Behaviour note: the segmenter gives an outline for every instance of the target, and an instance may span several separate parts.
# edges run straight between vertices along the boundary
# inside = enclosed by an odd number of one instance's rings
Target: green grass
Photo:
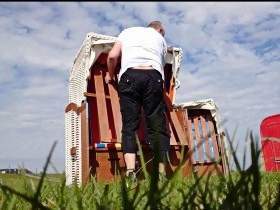
[[[187,209],[200,209],[199,206],[204,206],[208,209],[236,209],[229,207],[221,208],[225,201],[229,198],[227,203],[239,205],[243,202],[253,200],[249,195],[241,196],[246,190],[246,188],[252,188],[251,182],[244,183],[241,178],[241,175],[236,172],[232,174],[232,179],[233,186],[229,186],[229,176],[224,180],[217,176],[211,176],[209,180],[205,177],[196,184],[197,179],[193,177],[183,177],[171,180],[158,198],[157,207],[160,209],[180,209],[184,206]],[[40,202],[45,206],[52,209],[124,209],[123,196],[120,182],[110,184],[91,182],[86,186],[81,188],[75,187],[65,187],[62,180],[60,183],[48,181],[43,184]],[[280,173],[260,173],[261,180],[259,202],[262,209],[271,209],[275,204],[277,196],[279,197],[279,193]],[[38,186],[38,180],[22,175],[0,175],[0,179],[3,186],[7,185],[21,193],[31,197],[36,192],[35,190]],[[128,203],[127,207],[131,207],[138,209],[143,209],[147,202],[150,185],[147,179],[139,183],[139,188],[128,192]],[[29,209],[33,206],[29,202],[22,198],[2,189],[0,196],[0,206],[4,209]],[[160,183],[159,187],[163,187],[165,183]],[[245,204],[243,203],[244,209],[256,209],[254,208],[245,208]],[[240,180],[243,185],[239,186]],[[250,195],[254,195],[249,190]]]
[[[221,209],[248,210],[269,209],[273,210],[280,209],[280,173],[269,173],[261,172],[258,162],[259,158],[259,152],[254,142],[254,138],[250,134],[251,144],[251,155],[252,163],[246,170],[240,166],[233,151],[233,155],[236,166],[236,170],[230,173],[226,176],[213,175],[198,177],[194,174],[189,177],[182,177],[179,168],[170,179],[160,182],[158,178],[158,173],[152,173],[151,177],[147,176],[135,189],[127,189],[122,180],[111,183],[95,182],[93,178],[87,185],[82,187],[72,186],[65,186],[65,181],[63,176],[59,175],[46,176],[46,172],[55,144],[53,147],[47,160],[44,168],[44,172],[39,179],[28,177],[24,175],[0,175],[0,209],[79,209],[185,209]]]

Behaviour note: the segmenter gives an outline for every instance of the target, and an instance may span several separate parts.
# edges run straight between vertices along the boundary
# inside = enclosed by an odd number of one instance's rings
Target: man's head
[[[159,21],[151,21],[153,22],[149,23],[147,27],[149,27],[153,28],[157,31],[164,37],[165,33],[165,31],[161,22]]]

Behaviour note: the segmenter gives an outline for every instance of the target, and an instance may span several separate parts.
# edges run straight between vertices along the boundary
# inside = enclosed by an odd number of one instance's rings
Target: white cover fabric
[[[122,54],[121,58],[122,60],[122,64],[120,72],[118,77],[119,81],[121,76],[129,67],[136,67],[141,65],[150,66],[157,70],[161,73],[163,80],[164,78],[164,72],[163,68],[165,60],[165,57],[167,53],[167,45],[165,40],[162,35],[153,28],[149,27],[132,27],[124,30],[120,33],[117,39],[121,43],[122,49]]]

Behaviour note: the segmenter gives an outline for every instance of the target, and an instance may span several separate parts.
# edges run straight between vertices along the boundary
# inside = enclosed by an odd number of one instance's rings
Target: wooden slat
[[[229,171],[228,166],[228,162],[225,150],[225,147],[223,135],[222,133],[219,138],[220,138],[221,146],[220,144],[221,149],[221,153],[222,161],[223,166],[222,166],[224,174],[228,174],[228,169]]]
[[[86,184],[88,181],[90,173],[89,168],[89,141],[88,122],[86,111],[87,113],[87,111],[85,102],[83,102],[82,107],[84,107],[83,111],[81,113],[81,158],[82,176],[82,184]]]
[[[169,128],[171,132],[170,135],[171,133],[170,141],[170,145],[178,145],[178,144],[175,138],[172,128],[171,124],[169,122]]]
[[[214,148],[214,154],[215,160],[218,160],[219,158],[218,146],[217,141],[216,134],[215,130],[214,125],[211,119],[210,120],[208,115],[206,119],[208,122],[209,132],[212,139],[212,143]]]
[[[187,144],[189,145],[190,136],[189,131],[190,133],[190,127],[188,125],[188,113],[187,109],[185,109],[181,111],[182,115],[181,113],[183,123],[183,127],[186,135]]]
[[[108,114],[107,112],[106,101],[104,86],[102,71],[98,71],[98,73],[96,74],[94,74],[94,78],[96,90],[97,110],[98,112],[99,124],[100,140],[103,141],[110,141],[112,140],[112,136],[111,131],[109,127]]]
[[[173,101],[175,90],[174,91],[175,85],[175,79],[173,73],[172,74],[170,81],[169,93],[168,96],[171,102]]]
[[[200,116],[201,125],[202,129],[202,133],[204,140],[205,138],[205,144],[204,142],[206,155],[207,162],[211,162],[211,154],[209,145],[209,141],[207,133],[206,121],[204,116]]]
[[[186,133],[182,127],[183,127],[183,122],[180,122],[176,113],[175,110],[174,110],[170,112],[170,117],[172,121],[178,137],[181,144],[182,145],[188,145],[187,141],[187,137]]]
[[[188,155],[189,155],[191,159],[191,163],[194,164],[195,164],[196,160],[195,162],[194,155],[194,146],[192,132],[192,122],[190,118],[187,118],[187,122],[189,131],[188,135],[189,133],[189,139],[188,143],[189,147],[189,151]]]
[[[116,88],[111,84],[108,85],[109,91],[109,92],[111,100],[111,104],[112,108],[114,125],[116,132],[117,138],[117,142],[121,142],[121,135],[122,123],[122,119],[120,110],[119,97]]]
[[[188,123],[188,113],[187,109],[180,109],[182,108],[178,109],[176,115],[177,113],[178,120],[181,122],[182,128],[184,131],[186,138],[186,142],[188,146],[189,144],[190,134],[189,136],[190,129]]]
[[[203,147],[202,140],[201,140],[199,131],[198,118],[196,115],[193,119],[194,119],[194,122],[195,134],[197,142],[198,156],[199,162],[204,162],[203,155]]]
[[[95,97],[96,98],[97,97],[95,93],[84,92],[84,96],[89,97]],[[110,96],[105,95],[106,100],[107,99],[110,99]]]

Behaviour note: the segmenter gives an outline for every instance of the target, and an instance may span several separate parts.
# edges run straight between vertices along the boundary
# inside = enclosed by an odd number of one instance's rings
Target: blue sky
[[[105,2],[63,2],[52,3],[30,2],[23,3],[15,2],[8,3],[0,2],[0,8],[0,125],[1,138],[0,155],[0,168],[24,166],[34,171],[42,169],[45,160],[53,142],[58,141],[52,161],[54,166],[60,171],[64,170],[64,108],[67,103],[69,73],[75,56],[88,32],[94,32],[112,36],[116,36],[125,28],[135,26],[144,26],[153,20],[161,20],[166,27],[166,38],[168,45],[182,48],[184,55],[179,78],[181,85],[177,92],[176,99],[178,103],[208,98],[213,98],[219,107],[221,117],[227,120],[224,126],[231,135],[234,129],[238,125],[237,137],[234,144],[239,146],[238,154],[241,159],[247,144],[245,137],[247,128],[253,130],[255,135],[259,135],[259,125],[262,119],[269,115],[279,113],[280,95],[280,2],[206,2],[166,2],[162,3],[152,2],[119,2],[115,3]]]

